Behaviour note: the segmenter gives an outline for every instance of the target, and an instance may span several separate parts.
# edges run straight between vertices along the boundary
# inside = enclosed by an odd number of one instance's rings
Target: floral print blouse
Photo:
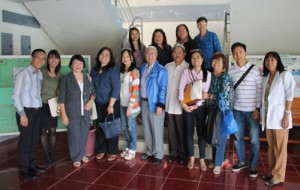
[[[231,96],[231,82],[230,77],[227,73],[223,72],[218,76],[215,76],[213,73],[212,76],[210,88],[208,92],[209,94],[213,94],[213,99],[208,99],[207,102],[207,107],[210,108],[217,106],[218,106],[219,97],[220,91],[222,94],[222,96],[225,103],[225,109],[231,109],[233,108]]]

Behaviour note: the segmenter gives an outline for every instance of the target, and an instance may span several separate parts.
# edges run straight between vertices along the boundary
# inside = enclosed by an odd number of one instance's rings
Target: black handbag
[[[216,106],[217,107],[209,108],[208,109],[208,114],[206,122],[206,125],[204,130],[203,137],[206,141],[207,143],[213,145],[211,146],[215,146],[219,145],[220,131],[221,113],[220,109]]]
[[[114,114],[113,116],[113,120],[109,121],[107,121],[108,114],[105,118],[105,121],[101,123],[100,121],[99,125],[101,128],[107,139],[113,138],[121,134],[122,130],[121,125],[121,121],[120,117],[116,119],[114,118]]]

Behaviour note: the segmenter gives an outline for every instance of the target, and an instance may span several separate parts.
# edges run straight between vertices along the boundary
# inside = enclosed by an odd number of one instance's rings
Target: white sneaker
[[[119,155],[123,158],[128,154],[129,150],[129,148],[127,148]]]
[[[124,157],[126,161],[127,160],[133,160],[131,159],[135,158],[135,154],[136,152],[132,150],[129,150],[127,155]]]

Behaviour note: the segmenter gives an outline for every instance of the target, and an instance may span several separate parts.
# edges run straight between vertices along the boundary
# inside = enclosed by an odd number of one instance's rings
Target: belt
[[[148,101],[148,98],[142,98],[144,97],[140,98],[144,101]]]

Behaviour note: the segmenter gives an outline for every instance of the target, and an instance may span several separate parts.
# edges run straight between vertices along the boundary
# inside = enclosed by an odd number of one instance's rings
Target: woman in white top
[[[121,125],[124,130],[127,144],[126,149],[121,153],[121,157],[122,157],[126,160],[131,160],[135,157],[137,142],[137,133],[136,116],[140,113],[139,96],[140,73],[136,67],[135,59],[134,59],[132,51],[129,49],[124,49],[121,53],[121,58],[122,58],[120,70],[121,87],[120,94],[120,107]]]
[[[269,168],[268,173],[263,175],[263,179],[266,180],[266,185],[272,186],[280,184],[284,182],[285,176],[287,157],[287,146],[289,130],[287,130],[292,128],[292,122],[291,107],[294,94],[295,82],[293,77],[290,72],[285,71],[279,55],[277,52],[269,52],[265,55],[264,62],[264,74],[262,106],[261,114],[262,122],[262,129],[266,128],[266,135],[268,143],[268,162]]]

